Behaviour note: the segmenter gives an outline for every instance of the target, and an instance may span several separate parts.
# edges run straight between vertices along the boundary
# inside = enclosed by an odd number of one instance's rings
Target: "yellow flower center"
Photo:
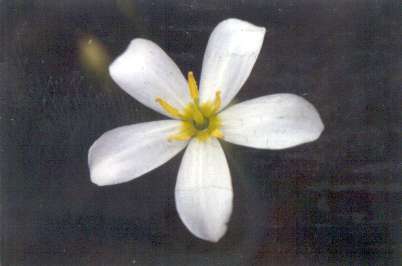
[[[175,118],[182,120],[179,132],[169,136],[168,140],[185,141],[194,137],[201,141],[205,141],[210,137],[222,138],[221,123],[217,113],[219,111],[221,104],[221,92],[217,90],[214,101],[210,101],[203,103],[199,103],[199,95],[197,83],[191,70],[188,74],[188,85],[192,102],[188,103],[182,110],[179,110],[164,100],[158,97],[156,100],[165,111]]]

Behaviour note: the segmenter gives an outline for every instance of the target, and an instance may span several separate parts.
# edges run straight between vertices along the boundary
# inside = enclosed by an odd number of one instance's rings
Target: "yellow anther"
[[[224,135],[223,134],[221,130],[217,128],[215,129],[210,133],[212,137],[213,136],[217,138],[223,138]]]
[[[197,132],[196,136],[195,136],[197,140],[201,141],[205,141],[210,137],[210,133],[206,130],[202,131]]]
[[[188,74],[188,84],[191,97],[193,100],[195,104],[197,100],[198,101],[199,94],[198,89],[198,87],[192,71],[189,71]]]
[[[207,117],[210,117],[216,114],[219,110],[221,106],[221,92],[219,91],[217,91],[215,95],[215,97],[214,101],[209,101],[204,103],[200,105],[201,112]]]
[[[164,100],[158,97],[157,96],[156,101],[161,107],[169,114],[175,118],[181,118],[181,115],[178,109],[177,109]]]
[[[180,133],[172,135],[171,134],[168,138],[168,141],[186,141],[190,139],[191,139],[192,135],[188,135],[184,133],[180,132]]]
[[[214,103],[213,104],[213,108],[214,112],[218,112],[221,106],[221,91],[218,90],[215,95]]]
[[[221,138],[221,140],[224,136],[221,130],[222,125],[218,113],[221,107],[221,91],[216,91],[214,99],[200,103],[199,100],[199,93],[197,84],[193,72],[189,71],[187,76],[188,80],[188,87],[191,98],[191,101],[181,110],[177,109],[166,101],[158,97],[155,99],[166,113],[173,117],[181,120],[181,127],[177,132],[168,136],[168,141],[187,141],[193,138],[197,139],[199,141],[207,141],[210,137]]]
[[[205,123],[205,119],[203,114],[200,112],[199,107],[195,104],[194,103],[192,117],[194,121],[197,125],[203,125]]]
[[[195,135],[196,131],[193,126],[192,123],[193,122],[186,121],[182,121],[181,126],[181,128],[179,132],[170,136],[169,136],[168,140],[171,141],[175,140],[180,141],[185,141],[190,139]]]

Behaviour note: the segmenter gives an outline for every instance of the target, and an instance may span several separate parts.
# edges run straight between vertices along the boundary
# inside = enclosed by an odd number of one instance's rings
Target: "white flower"
[[[319,137],[324,127],[317,111],[310,103],[298,96],[290,94],[277,94],[264,96],[237,104],[225,109],[246,81],[256,61],[264,39],[265,29],[237,19],[227,19],[216,26],[209,39],[203,61],[199,91],[192,72],[188,72],[188,83],[176,65],[159,46],[150,41],[142,39],[134,39],[125,52],[112,63],[109,70],[113,79],[123,90],[148,107],[173,119],[143,123],[120,127],[107,132],[93,143],[88,156],[91,178],[92,182],[100,186],[127,182],[148,172],[163,164],[187,147],[179,169],[175,191],[176,208],[182,221],[192,234],[202,239],[215,242],[225,234],[232,209],[233,190],[229,168],[218,138],[229,142],[260,149],[282,149],[313,141]]]

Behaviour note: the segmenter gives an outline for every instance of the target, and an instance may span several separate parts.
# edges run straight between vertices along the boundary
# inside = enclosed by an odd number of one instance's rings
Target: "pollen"
[[[199,90],[193,72],[189,71],[187,76],[188,80],[188,87],[191,98],[191,101],[181,110],[177,109],[166,101],[158,97],[156,101],[165,111],[173,117],[181,120],[181,125],[179,130],[180,131],[167,137],[169,141],[186,141],[195,138],[201,141],[205,141],[212,137],[219,138],[223,138],[223,134],[221,130],[221,123],[218,114],[221,104],[221,92],[217,89],[214,101],[207,101],[203,103],[199,103]]]

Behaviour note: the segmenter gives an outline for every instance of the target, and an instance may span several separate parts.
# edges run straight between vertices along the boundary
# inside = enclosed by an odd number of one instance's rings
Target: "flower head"
[[[91,178],[92,182],[101,186],[127,182],[148,172],[163,164],[186,148],[179,170],[175,190],[176,207],[181,219],[190,232],[201,239],[216,242],[225,234],[232,210],[233,192],[230,172],[225,156],[218,139],[245,146],[261,149],[282,149],[313,141],[319,137],[324,127],[318,112],[310,103],[298,96],[290,94],[276,94],[264,96],[227,107],[246,81],[256,61],[264,39],[265,29],[237,19],[228,19],[219,23],[210,36],[204,56],[199,90],[193,72],[188,72],[187,82],[176,65],[161,48],[152,42],[144,39],[134,39],[125,52],[112,63],[109,70],[114,81],[124,90],[146,106],[171,118],[171,119],[124,126],[107,132],[97,139],[91,147],[88,156]]]
[[[218,114],[221,104],[221,93],[218,89],[214,100],[201,103],[200,104],[199,97],[198,87],[194,77],[193,72],[188,72],[188,86],[192,102],[188,103],[181,112],[167,102],[160,98],[155,99],[162,107],[165,111],[177,119],[182,120],[180,131],[169,138],[171,140],[176,140],[181,141],[188,140],[194,137],[200,141],[204,141],[211,137],[222,138],[223,134],[220,129],[221,123]]]

